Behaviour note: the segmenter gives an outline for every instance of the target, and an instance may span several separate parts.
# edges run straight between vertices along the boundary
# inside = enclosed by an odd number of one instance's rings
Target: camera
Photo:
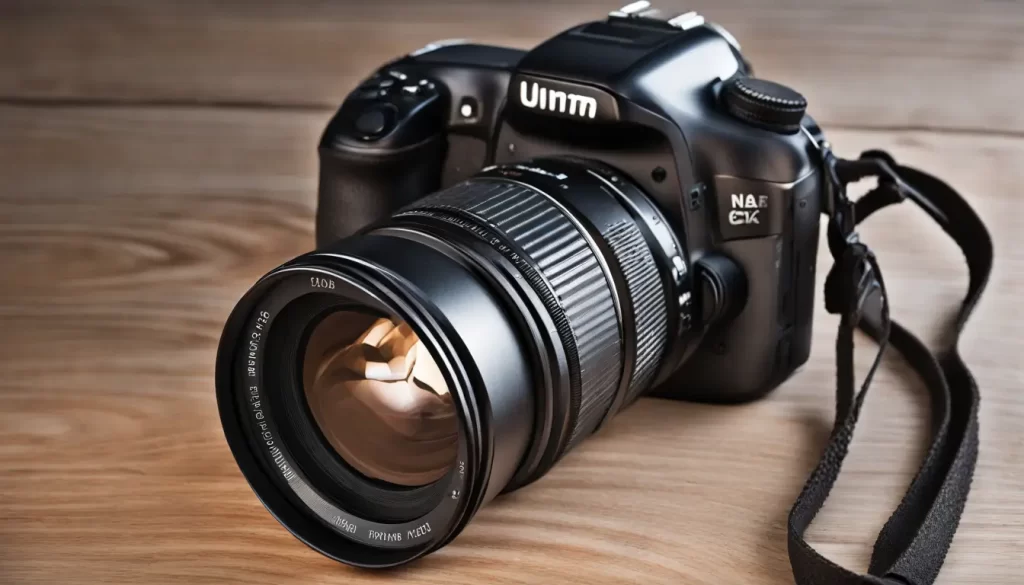
[[[693,12],[665,19],[640,2],[557,35],[529,51],[459,42],[436,43],[380,67],[346,98],[322,135],[315,250],[274,269],[248,291],[229,316],[219,347],[216,378],[218,402],[226,438],[244,475],[267,509],[300,540],[331,558],[366,568],[405,564],[452,541],[488,500],[541,478],[558,460],[640,396],[724,403],[751,401],[773,390],[807,360],[810,349],[819,220],[830,198],[820,152],[824,139],[798,91],[754,76],[732,35]]]

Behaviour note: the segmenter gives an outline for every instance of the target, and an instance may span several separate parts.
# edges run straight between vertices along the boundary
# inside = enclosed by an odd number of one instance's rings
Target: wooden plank
[[[439,38],[463,37],[524,48],[585,19],[601,18],[613,5],[604,0],[540,1],[379,0],[374,2],[327,2],[300,0],[286,3],[233,0],[225,2],[101,0],[8,0],[0,4],[0,99],[286,104],[333,108],[374,66]],[[1024,132],[1024,117],[1014,98],[1024,89],[1024,3],[998,0],[918,0],[910,2],[785,0],[768,3],[751,0],[692,0],[658,4],[696,9],[727,27],[740,39],[760,75],[793,85],[808,95],[815,114],[825,123],[863,127],[984,129],[1015,133]]]
[[[0,107],[0,151],[4,180],[0,192],[0,404],[0,583],[369,583],[380,575],[343,568],[299,544],[264,511],[237,470],[221,434],[212,389],[213,358],[222,323],[235,300],[261,273],[310,247],[316,163],[313,146],[327,114],[209,109],[12,107]],[[818,311],[812,360],[769,399],[737,408],[643,400],[569,455],[546,478],[485,508],[455,543],[408,569],[388,573],[389,581],[418,583],[791,583],[785,544],[785,517],[828,433],[833,407],[831,346],[836,320]],[[1024,349],[1018,294],[1024,281],[1024,253],[1020,233],[1024,212],[1018,193],[1024,141],[1007,138],[910,132],[839,131],[830,136],[841,153],[884,146],[909,163],[938,171],[970,196],[993,230],[999,260],[987,295],[963,345],[983,389],[981,459],[966,513],[939,583],[1012,583],[1023,572],[1024,484],[1020,423],[1024,410],[1019,359]],[[898,359],[889,357],[875,384],[840,485],[810,533],[816,546],[838,562],[864,568],[876,533],[914,471],[925,430],[926,402]],[[898,318],[933,335],[935,315],[953,306],[966,283],[956,250],[921,214],[909,207],[881,214],[864,233],[881,256]]]

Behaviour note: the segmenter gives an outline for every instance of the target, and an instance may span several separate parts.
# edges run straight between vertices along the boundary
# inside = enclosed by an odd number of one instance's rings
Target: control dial
[[[783,85],[770,81],[748,77],[738,76],[726,82],[722,90],[722,101],[729,114],[751,125],[782,134],[793,134],[798,132],[807,107],[807,101],[801,94]]]

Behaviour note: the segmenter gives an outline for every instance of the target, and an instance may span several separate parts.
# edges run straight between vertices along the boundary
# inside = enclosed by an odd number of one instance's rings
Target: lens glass
[[[346,463],[365,476],[399,486],[414,487],[427,485],[441,479],[456,463],[458,444],[458,424],[456,411],[446,383],[431,352],[407,323],[352,310],[339,310],[326,315],[314,327],[308,338],[303,359],[303,381],[305,397],[322,434]]]

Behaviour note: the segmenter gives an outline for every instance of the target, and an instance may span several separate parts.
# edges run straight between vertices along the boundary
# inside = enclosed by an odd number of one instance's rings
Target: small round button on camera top
[[[398,89],[402,97],[409,98],[417,98],[421,97],[425,98],[435,94],[435,84],[428,79],[419,79],[418,81],[408,80],[401,85]]]
[[[739,76],[726,82],[722,91],[722,101],[729,114],[749,124],[779,133],[790,134],[798,132],[807,107],[807,101],[802,95],[786,86],[766,80]]]
[[[377,90],[390,87],[396,83],[395,79],[388,77],[383,77],[378,74],[364,81],[359,87],[360,90]]]
[[[371,78],[360,85],[354,93],[353,96],[360,99],[376,99],[382,97],[387,97],[388,89],[395,85],[395,80],[391,78],[383,78],[378,75]]]

